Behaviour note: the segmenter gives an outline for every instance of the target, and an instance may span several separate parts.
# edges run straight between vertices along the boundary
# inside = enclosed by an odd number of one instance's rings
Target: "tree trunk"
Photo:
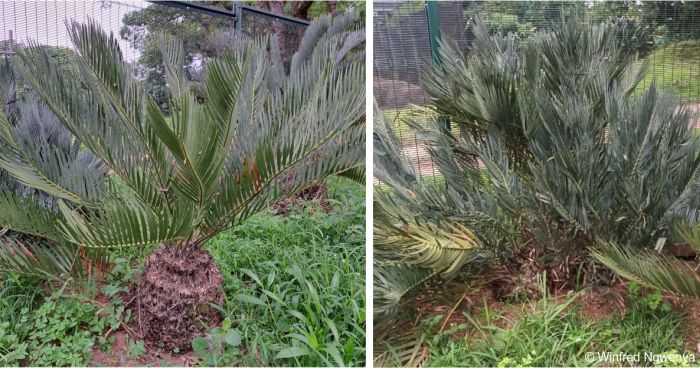
[[[270,20],[270,30],[267,30],[268,33],[271,33],[276,36],[278,41],[282,60],[286,69],[289,66],[293,52],[288,46],[284,30],[285,26],[281,20],[277,19],[273,20]],[[273,0],[269,1],[265,1],[261,2],[264,8],[269,10],[273,13],[283,15],[284,13],[284,1],[278,0]]]
[[[181,351],[190,351],[192,338],[203,335],[207,330],[207,326],[214,326],[221,323],[221,316],[219,311],[209,304],[223,304],[222,277],[214,260],[202,247],[175,245],[164,245],[147,258],[139,285],[132,292],[133,301],[129,305],[135,318],[135,329],[139,330],[145,342],[152,346],[168,350],[177,348]]]
[[[309,20],[308,10],[314,3],[314,1],[297,1],[292,3],[293,12],[293,16],[297,18],[308,20]]]
[[[337,1],[331,0],[327,1],[326,0],[328,12],[331,16],[335,16],[335,14],[337,6]]]

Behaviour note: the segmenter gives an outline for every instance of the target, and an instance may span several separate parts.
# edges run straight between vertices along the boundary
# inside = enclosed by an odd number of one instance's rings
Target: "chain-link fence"
[[[673,89],[688,106],[700,111],[700,2],[680,1],[580,1],[573,2],[541,1],[463,1],[459,2],[407,1],[375,1],[374,10],[374,95],[380,107],[394,123],[397,133],[403,144],[403,153],[415,166],[424,178],[439,175],[423,145],[400,121],[415,105],[425,105],[426,97],[420,85],[422,67],[434,57],[438,38],[448,38],[456,41],[467,51],[472,39],[469,24],[477,14],[493,33],[515,33],[523,39],[538,31],[550,29],[564,18],[574,17],[591,22],[611,21],[624,25],[623,41],[638,52],[641,60],[649,61],[650,71],[642,86],[648,85],[654,77],[661,87]]]
[[[182,39],[186,54],[185,67],[193,70],[201,66],[203,60],[212,54],[211,46],[207,41],[210,35],[216,31],[232,32],[238,30],[252,37],[277,34],[283,59],[288,62],[297,48],[308,25],[308,21],[271,13],[267,11],[235,2],[221,2],[226,7],[211,7],[201,2],[167,1],[151,2],[140,0],[104,0],[100,1],[22,1],[0,2],[0,58],[9,57],[17,46],[33,43],[46,47],[51,53],[67,61],[74,55],[66,25],[74,21],[84,23],[90,19],[96,22],[107,32],[115,34],[126,61],[134,65],[134,71],[145,83],[147,92],[159,100],[166,100],[165,77],[160,58],[156,34],[162,32]]]

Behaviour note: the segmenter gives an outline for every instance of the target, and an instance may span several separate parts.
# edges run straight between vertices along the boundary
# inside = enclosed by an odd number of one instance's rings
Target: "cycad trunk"
[[[221,304],[224,300],[222,288],[222,277],[212,257],[200,246],[165,245],[149,256],[146,261],[140,283],[134,291],[136,294],[131,308],[143,338],[148,344],[170,350],[177,348],[181,351],[190,350],[192,339],[205,333],[208,326],[214,326],[221,322],[220,312],[210,304]]]

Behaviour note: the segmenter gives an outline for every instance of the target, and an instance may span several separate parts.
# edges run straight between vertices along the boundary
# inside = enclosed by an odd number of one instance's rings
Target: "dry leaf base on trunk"
[[[207,326],[211,327],[220,324],[222,319],[219,311],[210,304],[222,305],[224,298],[221,285],[223,279],[217,266],[213,259],[202,247],[194,246],[162,246],[162,247],[147,258],[139,285],[135,289],[133,302],[129,305],[135,318],[135,328],[140,331],[145,342],[152,346],[169,350],[177,348],[182,352],[191,350],[191,340],[202,335],[207,332]]]

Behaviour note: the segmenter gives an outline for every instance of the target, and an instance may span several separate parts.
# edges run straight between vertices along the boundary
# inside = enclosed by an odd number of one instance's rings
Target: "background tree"
[[[156,4],[150,4],[147,8],[126,14],[122,20],[123,25],[120,31],[120,37],[129,42],[132,47],[141,51],[135,68],[138,76],[145,80],[146,92],[153,96],[162,106],[167,100],[167,90],[165,86],[165,73],[156,35],[164,33],[182,40],[185,53],[184,66],[188,72],[197,67],[214,53],[206,43],[207,38],[216,30],[232,30],[234,25],[232,17],[218,16],[181,8]],[[352,9],[359,15],[358,19],[364,20],[364,2],[346,0],[323,2],[301,1],[246,1],[248,5],[257,6],[275,13],[311,20],[326,14],[333,16],[337,13]],[[278,22],[274,23],[265,17],[260,17],[259,22],[248,22],[249,29],[243,30],[249,35],[253,36],[270,33],[278,34],[283,60],[289,59],[296,50],[304,30],[302,26],[292,26],[294,31],[285,36],[285,24]],[[228,10],[233,12],[234,1],[202,1],[201,4]]]
[[[650,24],[654,27],[659,43],[665,44],[690,39],[696,39],[700,38],[700,28],[696,21],[700,15],[700,2],[692,1],[643,1],[639,16],[644,23]]]
[[[208,36],[217,29],[232,28],[232,18],[227,18],[186,10],[181,8],[154,4],[150,4],[147,8],[126,14],[123,19],[123,25],[120,31],[121,38],[129,42],[132,47],[140,51],[140,56],[134,67],[138,77],[144,80],[146,91],[151,96],[161,105],[167,101],[166,75],[158,42],[157,34],[163,33],[182,40],[184,52],[183,67],[188,71],[194,67],[193,62],[211,56],[205,45]]]

